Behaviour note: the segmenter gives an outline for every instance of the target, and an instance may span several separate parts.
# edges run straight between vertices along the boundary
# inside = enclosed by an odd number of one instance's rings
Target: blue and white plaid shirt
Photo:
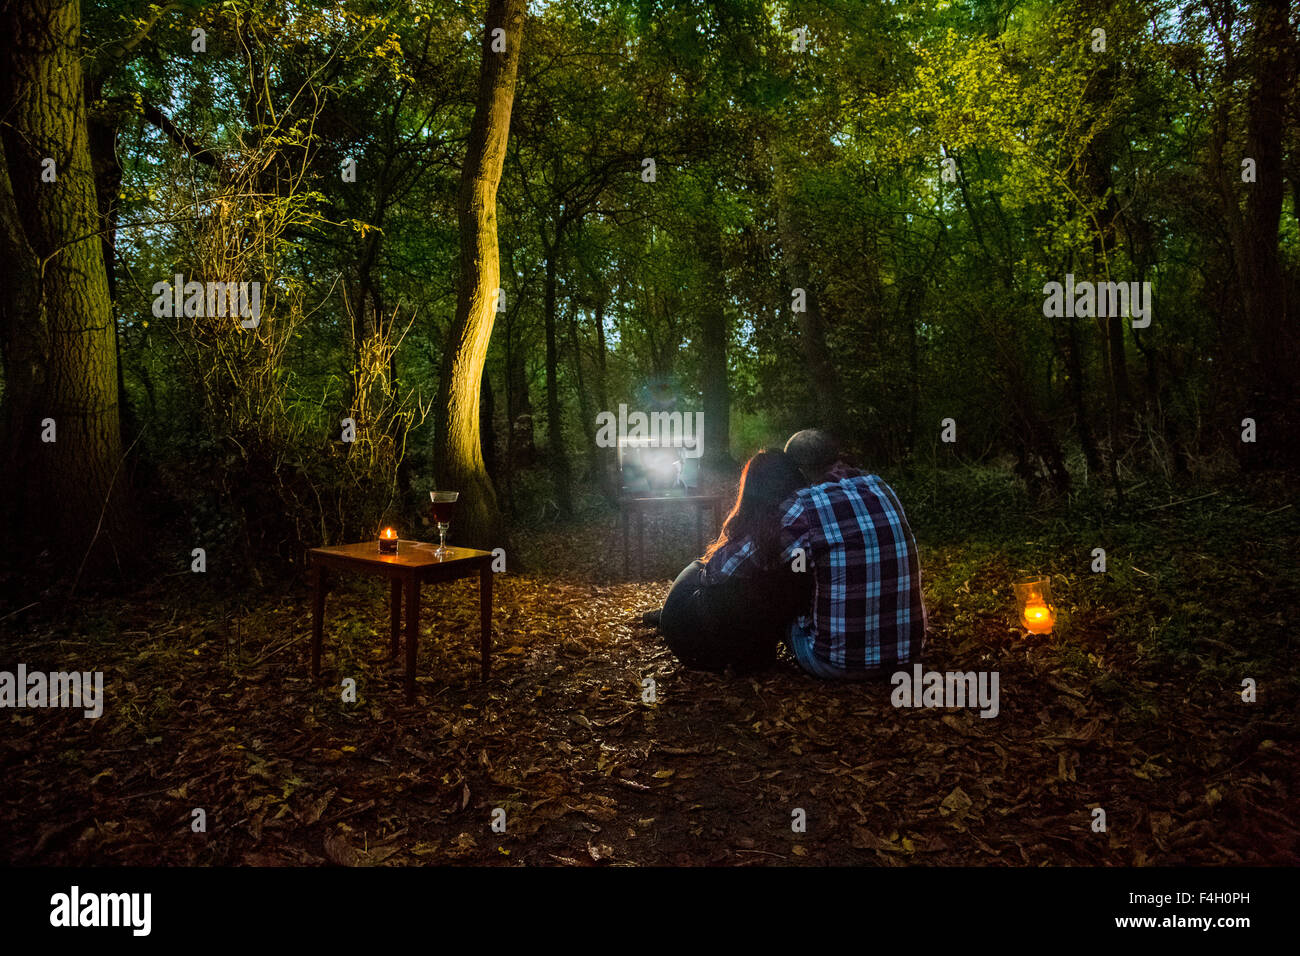
[[[783,508],[781,539],[783,565],[791,563],[801,549],[808,568],[813,572],[815,589],[810,612],[800,618],[799,624],[815,633],[812,654],[831,667],[851,672],[875,670],[909,662],[922,652],[927,620],[923,599],[916,543],[896,495],[882,479],[839,464],[819,484],[796,492]],[[753,541],[744,540],[724,554],[720,549],[709,563],[707,574],[712,582],[741,572],[754,556]]]
[[[737,574],[748,574],[757,568],[755,557],[755,542],[751,536],[747,536],[724,543],[705,563],[705,581],[711,584],[718,583]]]

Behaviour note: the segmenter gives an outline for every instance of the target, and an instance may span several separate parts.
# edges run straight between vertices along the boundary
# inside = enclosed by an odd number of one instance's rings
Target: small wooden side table
[[[308,553],[313,596],[311,665],[313,678],[319,678],[326,594],[330,570],[377,575],[391,580],[391,609],[390,632],[392,658],[399,655],[401,604],[405,588],[406,660],[405,689],[407,702],[414,701],[420,606],[420,589],[423,584],[441,582],[478,574],[480,583],[481,676],[486,681],[490,671],[492,585],[491,552],[449,546],[442,557],[435,555],[436,544],[401,540],[396,555],[380,554],[376,540],[366,542],[311,549]]]
[[[637,550],[640,573],[644,574],[644,518],[646,510],[663,510],[669,507],[679,506],[686,507],[694,506],[696,510],[696,557],[704,550],[703,517],[706,507],[712,511],[715,534],[720,532],[722,499],[717,495],[684,495],[679,496],[628,497],[620,498],[620,506],[623,535],[623,555],[624,577],[629,575],[630,516],[635,513],[637,526]]]

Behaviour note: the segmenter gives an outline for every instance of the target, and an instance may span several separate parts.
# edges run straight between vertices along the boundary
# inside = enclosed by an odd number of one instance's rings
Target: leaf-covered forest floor
[[[400,670],[387,659],[387,599],[378,582],[345,583],[330,595],[322,682],[308,680],[309,604],[306,590],[226,593],[211,568],[202,583],[174,575],[130,596],[96,596],[64,619],[29,610],[3,620],[3,670],[103,669],[106,709],[97,721],[72,710],[0,710],[0,844],[5,862],[23,864],[861,864],[1086,865],[1300,863],[1300,685],[1294,624],[1300,614],[1300,521],[1292,482],[1263,476],[1210,487],[1132,491],[1122,511],[1081,504],[1026,510],[1004,484],[941,474],[897,486],[920,542],[932,628],[926,670],[997,670],[1001,713],[986,720],[974,709],[895,709],[888,685],[830,685],[802,675],[789,660],[753,678],[687,672],[636,618],[658,602],[694,544],[689,525],[668,519],[646,532],[655,549],[645,579],[623,582],[616,520],[606,512],[565,528],[522,519],[512,547],[528,571],[496,577],[494,676],[477,681],[477,583],[425,588],[418,701],[403,704]],[[1061,618],[1053,636],[1027,637],[1014,626],[1010,580],[1024,572],[1050,572]],[[340,680],[356,677],[360,702],[342,703]],[[1090,571],[1094,547],[1107,549],[1107,573]],[[192,832],[192,809],[205,809],[207,833]],[[1241,700],[1243,678],[1257,681],[1257,702]],[[654,678],[657,703],[642,703],[643,679]],[[506,833],[491,831],[494,808],[506,811]],[[1105,809],[1106,832],[1093,832],[1094,807]],[[791,830],[794,810],[806,811],[806,833]]]

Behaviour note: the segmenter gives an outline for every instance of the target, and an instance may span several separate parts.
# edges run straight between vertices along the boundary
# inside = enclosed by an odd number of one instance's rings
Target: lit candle
[[[1054,624],[1054,616],[1051,610],[1045,603],[1027,603],[1021,615],[1022,624],[1032,633],[1037,634],[1050,633]]]
[[[1030,633],[1038,635],[1047,634],[1052,631],[1055,621],[1055,613],[1051,600],[1050,577],[1039,576],[1016,582],[1014,587],[1020,622]]]
[[[390,554],[394,555],[398,553],[398,537],[396,531],[390,527],[382,530],[379,539],[379,552],[382,554]]]

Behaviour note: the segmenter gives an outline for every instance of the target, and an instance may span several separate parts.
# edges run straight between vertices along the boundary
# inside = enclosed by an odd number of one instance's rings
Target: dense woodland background
[[[370,536],[382,520],[417,527],[427,491],[442,481],[467,488],[460,543],[492,543],[509,523],[573,518],[615,493],[610,458],[593,444],[598,410],[704,410],[709,464],[722,481],[755,449],[814,422],[837,429],[872,469],[983,464],[1009,469],[1031,499],[1097,488],[1121,505],[1126,486],[1295,464],[1298,155],[1296,11],[1284,0],[1225,2],[592,2],[504,3],[425,2],[297,4],[229,2],[8,4],[5,14],[0,216],[10,272],[2,302],[8,552],[32,561],[34,536],[59,570],[125,568],[163,535],[245,570],[298,560],[303,546]],[[510,116],[496,205],[499,263],[462,257],[457,195],[491,170],[467,163],[477,107],[486,124],[493,95]],[[174,276],[265,281],[262,323],[153,316],[153,284]],[[1042,287],[1065,277],[1153,283],[1153,323],[1140,331],[1122,319],[1044,319]],[[456,298],[498,266],[505,307],[467,348],[482,366],[481,456],[448,409],[473,412],[474,361],[453,363],[464,332]],[[485,56],[484,17],[508,18],[518,78],[482,94]],[[57,420],[57,444],[39,441],[46,417]],[[57,160],[57,183],[41,182],[45,156]],[[952,417],[958,441],[940,442],[940,421]],[[356,442],[341,441],[343,418],[356,420]],[[1243,443],[1243,418],[1254,418],[1258,440]],[[791,311],[794,288],[806,289],[806,311]]]

